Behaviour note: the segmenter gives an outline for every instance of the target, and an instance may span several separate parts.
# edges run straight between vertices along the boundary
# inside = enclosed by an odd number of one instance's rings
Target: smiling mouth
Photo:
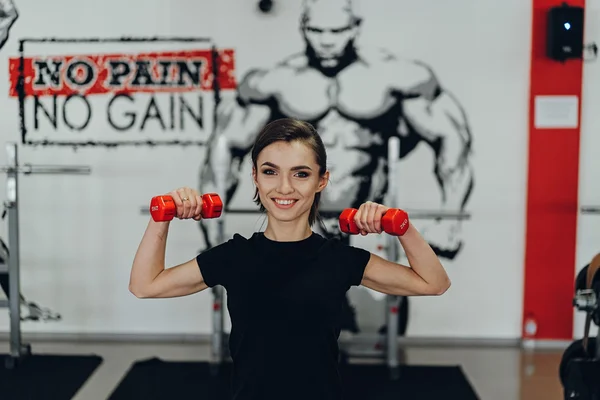
[[[289,208],[293,206],[298,200],[294,199],[284,199],[272,198],[272,201],[280,208]]]

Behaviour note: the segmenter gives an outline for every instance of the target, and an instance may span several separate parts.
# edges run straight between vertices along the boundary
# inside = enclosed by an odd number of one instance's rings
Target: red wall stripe
[[[537,321],[537,340],[572,339],[574,309],[572,305],[576,251],[576,238],[578,207],[578,198],[580,129],[535,129],[535,103],[536,95],[577,95],[581,109],[582,78],[583,66],[582,60],[569,60],[563,64],[545,57],[546,42],[547,12],[552,7],[561,5],[564,0],[532,0],[533,10],[529,110],[529,160],[527,198],[523,323],[529,315]],[[569,6],[585,6],[585,0],[570,0]]]

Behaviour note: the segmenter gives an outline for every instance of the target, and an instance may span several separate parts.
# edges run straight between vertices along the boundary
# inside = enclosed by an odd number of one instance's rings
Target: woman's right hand
[[[201,213],[203,205],[203,201],[202,198],[196,190],[188,187],[182,187],[169,193],[173,199],[176,206],[176,213],[175,217],[181,219],[193,219],[197,221],[201,220]]]

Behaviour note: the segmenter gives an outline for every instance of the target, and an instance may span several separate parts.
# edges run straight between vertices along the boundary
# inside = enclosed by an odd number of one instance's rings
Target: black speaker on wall
[[[580,7],[573,7],[564,3],[562,6],[554,7],[548,11],[547,20],[547,56],[552,59],[562,61],[570,59],[583,57],[584,37],[584,8]]]

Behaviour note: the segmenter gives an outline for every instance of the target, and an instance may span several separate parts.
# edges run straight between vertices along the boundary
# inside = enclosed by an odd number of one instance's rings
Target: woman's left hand
[[[362,204],[355,215],[354,219],[357,226],[363,236],[369,233],[381,233],[382,231],[381,222],[382,216],[391,208],[380,204],[368,201]]]

